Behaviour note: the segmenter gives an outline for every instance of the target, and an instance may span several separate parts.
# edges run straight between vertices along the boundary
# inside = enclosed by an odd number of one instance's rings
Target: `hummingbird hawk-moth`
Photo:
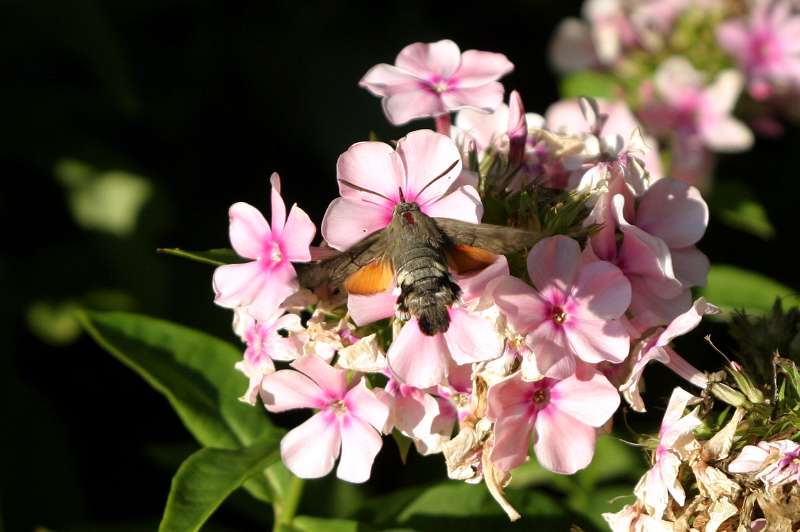
[[[348,294],[369,295],[388,290],[395,279],[400,291],[396,305],[397,316],[403,319],[417,318],[420,330],[427,336],[447,331],[449,324],[448,308],[459,299],[461,290],[451,277],[450,270],[460,274],[477,271],[491,264],[498,254],[506,254],[532,247],[538,238],[535,233],[525,230],[488,224],[472,223],[446,218],[435,218],[427,216],[416,203],[406,201],[400,190],[400,202],[394,208],[391,221],[388,226],[367,236],[346,250],[315,263],[296,264],[300,285],[312,289],[325,285],[333,287],[343,285]],[[449,172],[457,163],[453,163],[447,170],[428,183],[425,188]],[[353,186],[364,192],[380,195],[379,193]]]

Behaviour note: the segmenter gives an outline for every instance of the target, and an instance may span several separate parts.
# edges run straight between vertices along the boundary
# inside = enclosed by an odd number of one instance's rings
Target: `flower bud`
[[[739,389],[747,398],[752,404],[760,404],[764,402],[764,396],[762,391],[755,386],[751,380],[746,374],[742,366],[735,362],[731,362],[729,367],[727,369],[735,381]]]
[[[751,405],[744,394],[723,383],[716,382],[710,384],[709,389],[712,394],[718,399],[735,407],[749,408]]]

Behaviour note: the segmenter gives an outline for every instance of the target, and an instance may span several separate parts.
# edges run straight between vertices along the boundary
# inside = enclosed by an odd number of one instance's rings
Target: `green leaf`
[[[163,254],[179,257],[214,266],[246,262],[246,260],[240,257],[231,248],[217,248],[204,251],[189,251],[178,248],[158,248],[157,252]]]
[[[575,475],[575,479],[587,490],[591,490],[602,483],[606,483],[612,480],[628,480],[634,482],[644,473],[645,469],[641,451],[626,444],[613,436],[605,435],[598,438],[594,457],[589,466]]]
[[[294,518],[292,522],[292,530],[299,532],[367,532],[374,529],[356,521],[344,519],[320,518],[300,515]]]
[[[194,453],[184,461],[173,478],[171,488],[159,530],[163,532],[185,532],[198,530],[228,496],[248,479],[257,475],[279,458],[279,441],[281,434],[276,431],[253,445],[236,450],[204,448]]]
[[[581,71],[567,76],[561,82],[560,91],[563,98],[577,98],[581,96],[586,96],[602,98],[614,98],[617,92],[617,84],[614,78],[607,74],[591,71]]]
[[[621,510],[624,505],[634,503],[633,484],[620,484],[618,485],[606,486],[590,490],[580,490],[571,494],[567,504],[573,512],[583,516],[601,530],[607,530],[607,524],[601,514],[609,512],[614,513]]]
[[[796,296],[795,292],[788,287],[776,281],[757,273],[729,265],[711,265],[706,286],[698,292],[711,302],[729,312],[735,309],[740,309],[752,314],[762,314],[770,312],[777,297],[786,298]]]
[[[86,331],[104,348],[124,364],[134,370],[152,386],[166,397],[188,430],[203,446],[221,449],[238,449],[276,431],[263,411],[240,402],[238,398],[246,387],[246,380],[232,368],[241,357],[240,349],[219,339],[196,330],[158,319],[132,313],[79,311],[78,317]],[[246,488],[257,498],[267,501],[271,498],[266,478],[249,481]]]
[[[458,530],[462,532],[506,529],[510,524],[507,516],[482,484],[474,485],[450,481],[427,487],[417,487],[389,494],[369,501],[359,512],[359,516],[372,515],[376,524],[385,527],[406,527],[418,530]],[[524,529],[535,525],[540,530],[566,530],[571,521],[562,506],[554,499],[543,493],[531,490],[507,490],[506,495],[511,503],[523,516],[521,522],[513,524],[514,529]]]
[[[724,224],[734,228],[754,235],[766,240],[774,237],[775,231],[768,217],[766,209],[756,200],[752,191],[745,183],[738,181],[721,181],[715,184],[714,194],[711,195],[710,204],[711,209],[715,216]]]

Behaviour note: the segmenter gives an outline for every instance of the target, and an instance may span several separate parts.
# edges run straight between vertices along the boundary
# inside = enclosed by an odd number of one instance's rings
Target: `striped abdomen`
[[[418,319],[419,327],[424,334],[431,335],[447,331],[449,324],[448,307],[456,301],[460,294],[460,288],[450,279],[446,258],[442,250],[424,242],[420,242],[403,250],[392,257],[395,267],[397,283],[401,290],[397,303],[398,310],[401,315],[410,315]]]

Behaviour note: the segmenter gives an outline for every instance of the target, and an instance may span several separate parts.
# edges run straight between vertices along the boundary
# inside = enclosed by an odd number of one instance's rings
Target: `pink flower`
[[[630,281],[633,292],[630,309],[634,326],[641,330],[667,323],[691,306],[691,287],[704,285],[709,268],[708,258],[693,245],[704,235],[708,220],[708,207],[697,189],[677,180],[666,178],[658,181],[645,192],[636,206],[628,191],[619,185],[614,186],[600,198],[592,214],[592,221],[604,225],[591,240],[591,252],[599,258],[616,264]],[[622,234],[622,242],[618,245],[617,228]]]
[[[608,524],[613,532],[674,532],[674,528],[673,523],[652,517],[648,515],[646,510],[641,503],[638,501],[631,505],[627,505],[617,513],[603,513],[602,516]]]
[[[757,472],[756,478],[762,481],[766,487],[770,488],[779,486],[789,482],[795,482],[800,483],[800,444],[790,440],[780,440],[776,441],[761,442],[756,446],[748,445],[743,448],[739,456],[728,465],[728,472],[744,474]]]
[[[800,86],[800,16],[793,14],[790,2],[782,0],[757,0],[747,20],[737,19],[723,23],[717,29],[717,38],[721,46],[732,55],[747,76],[749,92],[756,100],[763,100],[777,93],[784,93]]]
[[[457,143],[466,145],[469,141],[473,141],[480,161],[491,151],[501,153],[507,156],[515,149],[524,149],[527,133],[526,117],[521,97],[517,91],[512,91],[509,100],[509,104],[501,103],[493,113],[487,113],[468,109],[460,111],[456,116],[455,125],[451,133]]]
[[[508,471],[526,462],[532,434],[536,458],[542,466],[557,473],[571,474],[587,466],[591,461],[594,451],[597,428],[603,426],[615,412],[620,402],[619,396],[614,387],[604,376],[587,367],[586,375],[575,375],[562,380],[546,378],[536,382],[525,382],[518,372],[491,387],[488,394],[487,418],[495,422],[495,443],[491,453],[491,460],[500,469]]]
[[[653,457],[653,466],[641,479],[635,489],[635,494],[645,505],[653,518],[660,519],[667,507],[670,494],[681,507],[685,501],[685,493],[678,479],[679,468],[683,460],[688,458],[688,452],[696,442],[692,431],[702,423],[697,416],[697,409],[684,416],[683,412],[689,404],[699,400],[681,388],[674,388],[659,431],[659,443]]]
[[[511,276],[497,283],[493,292],[496,305],[505,313],[511,326],[517,331],[525,335],[525,342],[535,356],[536,362],[542,374],[554,378],[566,378],[575,371],[576,357],[588,363],[607,361],[618,363],[627,358],[629,347],[629,336],[619,319],[629,306],[631,294],[630,285],[617,267],[607,262],[599,261],[581,266],[581,251],[577,242],[565,236],[555,236],[538,241],[527,258],[528,273],[534,288]]]
[[[230,225],[230,241],[237,254],[252,261],[244,263],[220,266],[214,271],[213,282],[216,304],[228,308],[244,307],[256,319],[267,320],[285,299],[297,291],[299,287],[295,270],[290,262],[308,262],[311,258],[309,247],[315,233],[315,227],[306,213],[295,205],[291,208],[287,219],[285,206],[280,194],[280,179],[277,173],[272,173],[271,180],[272,225],[268,223],[257,209],[246,203],[236,203],[229,209]]]
[[[477,223],[482,215],[482,206],[479,195],[473,186],[457,180],[461,172],[461,156],[454,143],[447,137],[429,130],[419,130],[411,133],[399,141],[396,150],[387,144],[379,142],[361,142],[353,145],[338,158],[337,175],[341,197],[333,201],[328,208],[322,223],[322,235],[331,246],[342,251],[370,234],[385,227],[390,223],[394,207],[401,202],[401,193],[407,202],[415,202],[427,216],[452,218]]]
[[[650,183],[663,177],[657,141],[649,136],[642,137],[637,131],[641,132],[642,127],[626,104],[620,101],[594,100],[595,107],[585,98],[582,105],[579,100],[562,100],[550,106],[545,115],[545,126],[548,130],[562,134],[589,134],[597,137],[600,160],[598,164],[593,164],[576,175],[572,185],[578,185],[588,170],[607,173],[610,177],[619,176],[624,178],[634,194],[638,196],[648,187]],[[630,166],[639,159],[644,166],[648,179]]]
[[[737,152],[749,149],[753,142],[753,135],[746,125],[731,115],[741,90],[743,82],[741,74],[734,70],[726,70],[720,73],[711,84],[705,85],[702,75],[685,58],[678,56],[664,61],[659,67],[655,75],[655,88],[663,103],[643,110],[643,115],[650,126],[665,133],[674,134],[678,137],[695,139],[709,149],[716,152]]]
[[[449,440],[456,420],[455,412],[446,399],[434,396],[422,389],[406,385],[390,378],[385,388],[387,395],[392,398],[392,425],[405,436],[411,438],[414,442],[417,450],[422,456],[441,452],[441,444],[445,441]]]
[[[333,368],[315,356],[308,355],[295,360],[291,365],[294,370],[281,370],[266,376],[262,382],[261,398],[269,412],[280,412],[300,408],[311,408],[319,410],[312,417],[285,435],[281,442],[281,455],[284,463],[292,473],[302,478],[318,478],[330,473],[341,450],[341,456],[336,475],[343,480],[358,483],[368,480],[373,462],[382,445],[381,431],[389,417],[389,408],[367,388],[364,378],[355,379],[351,385],[347,385],[347,372]]]
[[[443,40],[433,43],[414,43],[404,48],[398,55],[394,65],[379,64],[370,69],[358,84],[375,95],[382,97],[383,108],[388,120],[395,125],[401,125],[413,119],[442,115],[460,109],[473,108],[491,112],[502,102],[504,90],[498,79],[513,70],[513,64],[502,54],[471,50],[461,53],[458,46],[451,40]]]
[[[288,361],[296,358],[302,354],[302,340],[294,334],[304,332],[299,315],[291,314],[281,315],[283,311],[279,309],[271,318],[262,322],[253,321],[244,331],[243,338],[247,345],[243,359],[234,366],[250,379],[247,392],[239,399],[254,406],[263,376],[275,372],[274,360]]]
[[[705,388],[707,384],[707,378],[703,373],[695,368],[669,346],[672,340],[677,337],[685,334],[697,327],[704,315],[718,314],[720,309],[699,297],[694,303],[691,308],[674,319],[667,327],[658,329],[651,334],[648,338],[639,343],[632,354],[633,366],[627,380],[620,387],[623,395],[635,410],[641,412],[645,411],[644,405],[640,395],[640,382],[644,369],[649,362],[656,361],[663,363],[682,377],[696,386]]]

